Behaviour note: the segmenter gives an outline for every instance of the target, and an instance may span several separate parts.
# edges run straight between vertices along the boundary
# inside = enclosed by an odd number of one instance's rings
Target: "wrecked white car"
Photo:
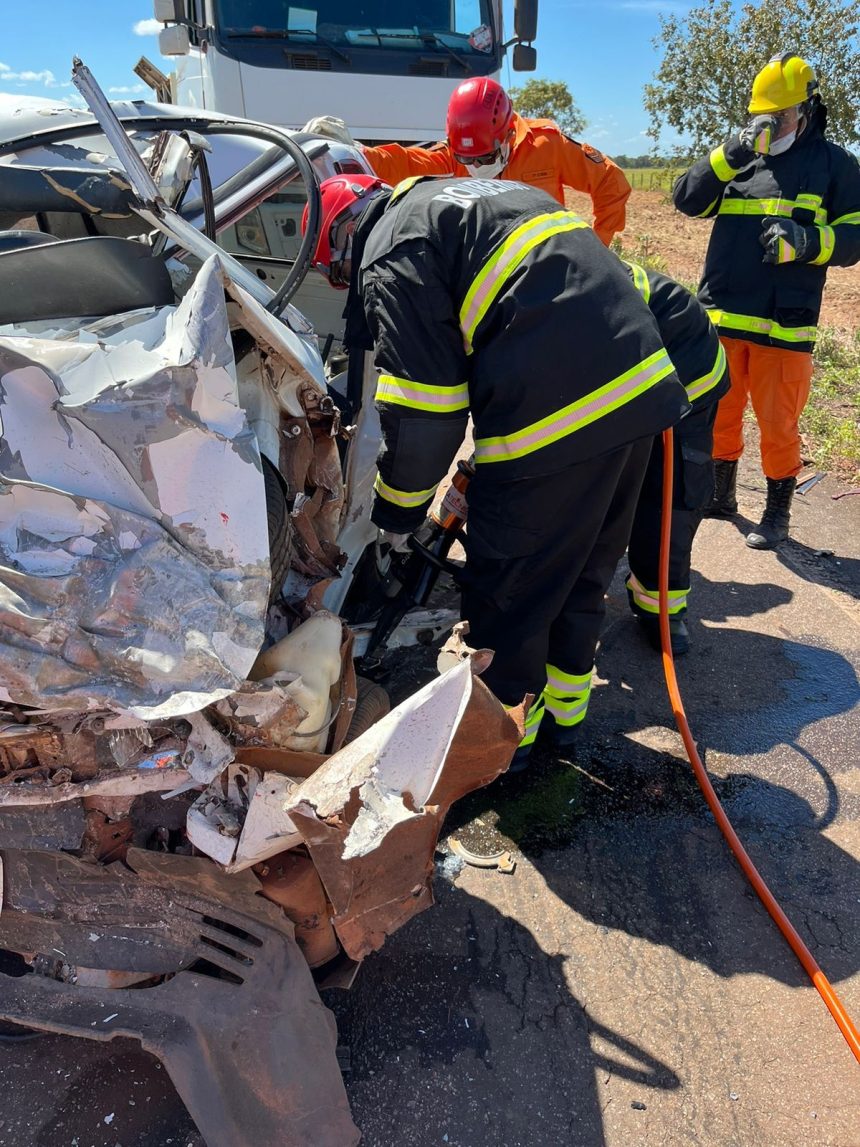
[[[336,1060],[334,1023],[316,986],[349,983],[358,962],[429,903],[435,841],[450,803],[505,770],[521,732],[482,684],[468,657],[389,713],[382,690],[356,678],[353,656],[369,629],[349,625],[350,603],[364,605],[378,559],[369,510],[377,442],[371,363],[339,354],[341,298],[305,278],[318,214],[318,178],[363,167],[360,153],[332,143],[221,116],[144,103],[108,105],[83,66],[74,75],[90,111],[32,101],[0,117],[0,961],[0,1017],[15,1023],[102,1040],[131,1035],[161,1058],[209,1147],[342,1146],[357,1142]],[[311,226],[303,243],[297,221],[309,197]],[[440,633],[445,619],[425,614],[419,624]],[[293,296],[316,318],[316,328],[288,301]]]

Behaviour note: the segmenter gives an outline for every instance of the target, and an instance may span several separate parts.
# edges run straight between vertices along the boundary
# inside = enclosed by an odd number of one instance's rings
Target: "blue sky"
[[[691,4],[639,0],[540,0],[537,76],[565,80],[590,124],[582,136],[607,153],[641,154],[649,150],[644,134],[648,119],[642,106],[642,88],[656,65],[651,40],[658,30],[658,14],[688,10]],[[40,0],[39,4],[25,3],[5,5],[4,35],[0,44],[0,91],[78,100],[68,81],[71,59],[76,53],[88,64],[103,87],[115,98],[136,98],[145,92],[131,68],[142,53],[167,70],[172,66],[160,59],[149,0],[87,0]],[[505,68],[502,79],[518,83],[529,75],[509,73]],[[513,4],[506,0],[506,14]]]

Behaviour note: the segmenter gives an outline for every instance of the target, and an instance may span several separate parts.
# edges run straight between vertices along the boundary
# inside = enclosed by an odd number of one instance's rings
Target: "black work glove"
[[[734,167],[741,168],[751,163],[756,156],[769,154],[770,149],[777,126],[777,121],[774,116],[762,115],[754,118],[738,133],[729,138],[723,146],[726,161]]]
[[[817,227],[805,227],[791,220],[768,217],[762,220],[762,232],[758,239],[765,250],[762,261],[771,264],[783,264],[793,262],[808,262],[816,258],[820,253],[820,234]]]

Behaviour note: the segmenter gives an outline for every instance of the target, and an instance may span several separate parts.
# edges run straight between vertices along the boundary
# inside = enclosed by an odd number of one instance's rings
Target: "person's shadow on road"
[[[636,643],[635,622],[617,626],[598,655],[598,673],[608,684],[597,688],[581,740],[565,760],[546,751],[509,799],[495,802],[498,831],[518,843],[542,873],[553,891],[585,918],[671,948],[725,976],[754,972],[794,985],[807,982],[804,973],[751,891],[716,827],[674,735],[658,657]],[[860,968],[860,948],[848,938],[860,935],[860,863],[823,833],[839,814],[858,816],[860,804],[847,786],[841,798],[837,778],[857,767],[842,720],[860,701],[857,674],[845,657],[830,649],[747,631],[716,629],[678,667],[690,723],[726,811],[770,888],[799,925],[813,953],[834,982],[847,978]],[[550,793],[562,830],[551,832],[541,793]],[[756,761],[756,769],[738,768],[738,757]]]
[[[558,1144],[603,1147],[605,1141],[597,1076],[611,1073],[647,1089],[673,1090],[681,1086],[678,1076],[637,1041],[602,1024],[589,1015],[567,986],[566,955],[548,955],[521,923],[459,887],[437,877],[438,904],[387,941],[383,953],[366,961],[350,993],[326,993],[326,1003],[337,1011],[339,1040],[350,1048],[352,1070],[346,1081],[353,1114],[368,1147],[434,1147],[443,1142],[469,1147],[489,1142],[504,1147]]]

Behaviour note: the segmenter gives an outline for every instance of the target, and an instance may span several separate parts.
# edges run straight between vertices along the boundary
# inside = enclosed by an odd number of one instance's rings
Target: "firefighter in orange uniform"
[[[393,186],[410,176],[447,175],[499,178],[525,183],[545,191],[564,206],[564,187],[590,195],[594,211],[593,229],[606,247],[625,226],[625,205],[632,189],[620,168],[592,146],[570,139],[551,120],[522,118],[514,111],[510,98],[497,82],[485,76],[464,81],[452,94],[447,111],[447,140],[429,148],[394,144],[363,148],[364,157],[378,176]],[[356,145],[342,120],[323,116],[309,122],[305,129]]]

